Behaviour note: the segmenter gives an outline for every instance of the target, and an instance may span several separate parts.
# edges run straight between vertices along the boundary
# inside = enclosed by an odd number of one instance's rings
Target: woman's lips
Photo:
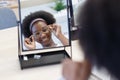
[[[49,39],[48,38],[44,36],[45,37],[41,37],[41,42],[45,42]]]
[[[47,38],[43,38],[42,41],[42,42],[46,42],[47,40]]]

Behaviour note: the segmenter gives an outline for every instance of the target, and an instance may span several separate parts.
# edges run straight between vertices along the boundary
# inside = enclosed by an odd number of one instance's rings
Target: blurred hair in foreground
[[[82,10],[79,11],[77,17],[77,23],[79,26],[79,35],[80,45],[81,45],[84,52],[87,58],[94,64],[95,64],[100,67],[104,67],[112,74],[119,79],[120,79],[120,44],[120,0],[87,0],[83,7],[82,6]]]

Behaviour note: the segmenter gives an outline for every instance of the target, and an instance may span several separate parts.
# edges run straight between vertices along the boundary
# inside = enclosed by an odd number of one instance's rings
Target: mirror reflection
[[[66,46],[70,45],[69,38],[69,29],[68,22],[67,7],[66,0],[46,0],[42,1],[38,0],[30,1],[32,0],[20,0],[20,4],[21,22],[21,30],[22,38],[23,50],[32,50],[37,49],[52,48]]]

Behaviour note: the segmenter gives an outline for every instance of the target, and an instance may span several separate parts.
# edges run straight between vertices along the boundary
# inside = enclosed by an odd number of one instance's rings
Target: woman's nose
[[[42,38],[46,36],[45,35],[42,31],[41,34],[38,36]]]

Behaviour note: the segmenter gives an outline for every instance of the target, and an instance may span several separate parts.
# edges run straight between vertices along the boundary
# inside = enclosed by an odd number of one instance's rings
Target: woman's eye
[[[44,32],[45,32],[48,30],[46,29],[41,30]]]
[[[39,35],[41,33],[38,32],[34,35]]]

